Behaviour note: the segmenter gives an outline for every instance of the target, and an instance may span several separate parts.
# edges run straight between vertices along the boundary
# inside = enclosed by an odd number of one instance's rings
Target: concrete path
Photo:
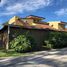
[[[67,48],[65,49],[60,49],[56,50],[44,51],[37,52],[33,54],[30,54],[30,56],[21,57],[10,59],[4,61],[0,60],[0,67],[67,67]]]

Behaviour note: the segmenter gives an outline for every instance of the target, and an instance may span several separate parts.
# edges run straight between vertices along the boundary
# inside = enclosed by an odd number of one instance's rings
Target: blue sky
[[[24,17],[30,15],[42,16],[42,17],[46,18],[45,21],[62,21],[67,22],[67,0],[1,0],[0,5],[0,24],[1,24],[7,21],[12,17],[16,15],[17,16]]]

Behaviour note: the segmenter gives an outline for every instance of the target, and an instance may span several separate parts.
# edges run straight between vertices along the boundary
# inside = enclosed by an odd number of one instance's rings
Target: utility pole
[[[7,35],[7,39],[6,50],[10,49],[9,48],[9,40],[10,28],[10,27],[8,23],[8,27],[7,31],[8,31]]]

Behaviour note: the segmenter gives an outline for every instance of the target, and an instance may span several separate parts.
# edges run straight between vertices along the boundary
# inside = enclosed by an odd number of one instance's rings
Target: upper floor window
[[[34,22],[40,22],[40,20],[34,20]]]
[[[50,26],[53,27],[53,25]]]

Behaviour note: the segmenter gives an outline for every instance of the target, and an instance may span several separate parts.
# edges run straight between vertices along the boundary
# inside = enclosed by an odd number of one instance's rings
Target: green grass
[[[12,49],[8,50],[8,51],[1,49],[0,50],[0,58],[12,57],[25,56],[32,56],[32,55],[37,53],[38,51],[31,52],[25,53],[20,53],[16,52]]]
[[[7,50],[9,51],[1,50],[0,51],[0,57],[11,57],[22,56],[26,56],[30,54],[28,53],[18,53],[13,50]]]

